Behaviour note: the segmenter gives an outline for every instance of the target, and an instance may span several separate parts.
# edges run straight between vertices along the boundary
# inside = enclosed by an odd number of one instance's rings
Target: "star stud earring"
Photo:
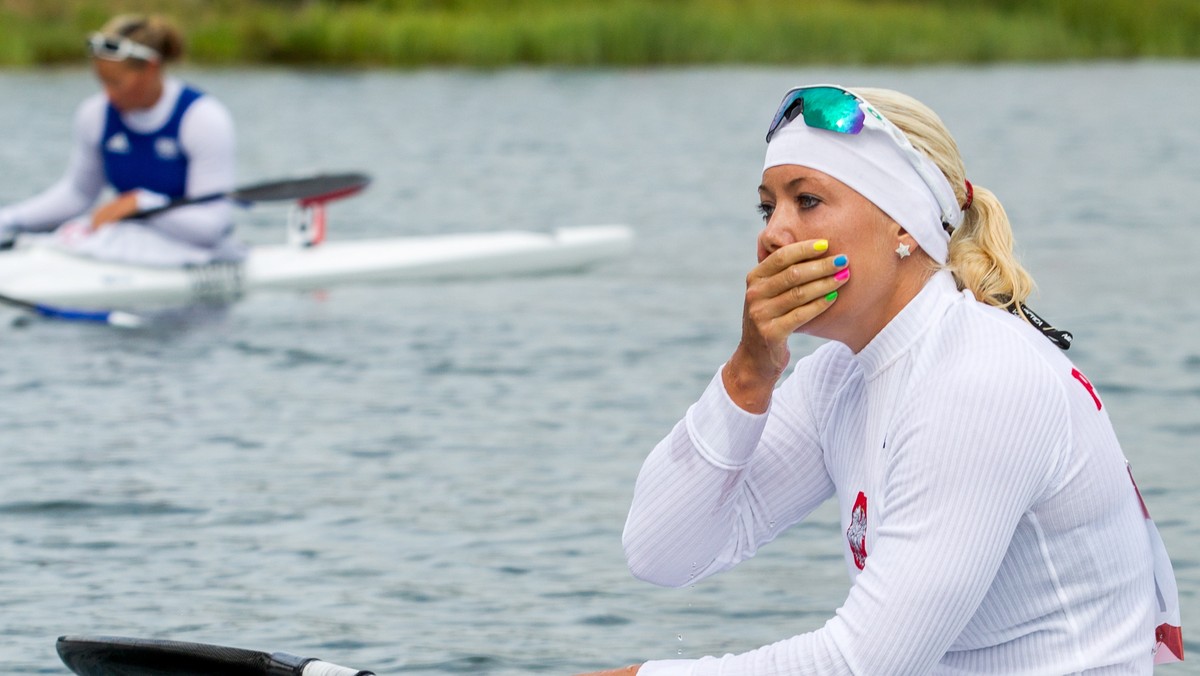
[[[910,254],[910,246],[904,243],[900,243],[895,251],[901,259],[908,257]]]

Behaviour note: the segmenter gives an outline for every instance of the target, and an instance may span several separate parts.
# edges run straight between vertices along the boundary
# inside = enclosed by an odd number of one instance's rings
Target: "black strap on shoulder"
[[[1006,308],[1015,316],[1022,317],[1042,332],[1044,336],[1062,350],[1068,350],[1074,338],[1070,332],[1057,329],[1025,305],[1020,303],[1013,303]]]

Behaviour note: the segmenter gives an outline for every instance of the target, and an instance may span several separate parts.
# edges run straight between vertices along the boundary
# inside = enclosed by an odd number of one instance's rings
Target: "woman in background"
[[[74,120],[74,144],[65,175],[45,192],[0,210],[0,242],[10,243],[21,233],[57,231],[53,242],[76,253],[119,262],[172,266],[241,258],[243,251],[232,238],[231,206],[225,199],[175,208],[144,218],[132,218],[140,212],[168,205],[170,201],[233,190],[235,178],[235,135],[231,115],[219,101],[165,73],[165,64],[176,61],[183,55],[183,40],[178,30],[161,16],[118,15],[87,40],[93,69],[104,90],[81,103]],[[96,205],[105,187],[112,187],[115,196]]]

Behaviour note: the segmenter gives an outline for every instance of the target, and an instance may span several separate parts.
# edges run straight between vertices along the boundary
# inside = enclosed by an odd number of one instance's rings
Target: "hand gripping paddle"
[[[106,636],[60,636],[57,641],[57,652],[64,663],[78,676],[374,676],[373,672],[343,667],[313,658],[304,658],[285,653],[270,653],[205,644],[174,641]]]

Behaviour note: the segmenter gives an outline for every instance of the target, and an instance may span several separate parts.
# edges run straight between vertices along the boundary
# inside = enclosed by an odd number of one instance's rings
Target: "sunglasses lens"
[[[123,37],[112,37],[96,33],[89,37],[87,44],[92,56],[106,60],[121,61],[128,59],[138,59],[144,61],[155,61],[161,58],[160,54],[152,48]]]
[[[88,47],[93,56],[111,57],[119,55],[121,46],[119,42],[113,39],[98,35],[94,35],[88,39]]]
[[[811,127],[842,133],[856,134],[862,131],[865,115],[857,99],[845,91],[827,87],[823,87],[809,90],[805,97],[804,114],[805,123]]]
[[[795,91],[786,96],[772,122],[767,135],[768,142],[785,120],[792,120],[802,113],[805,124],[810,127],[839,133],[856,134],[862,130],[865,117],[857,99],[847,92],[833,87],[816,87]]]

